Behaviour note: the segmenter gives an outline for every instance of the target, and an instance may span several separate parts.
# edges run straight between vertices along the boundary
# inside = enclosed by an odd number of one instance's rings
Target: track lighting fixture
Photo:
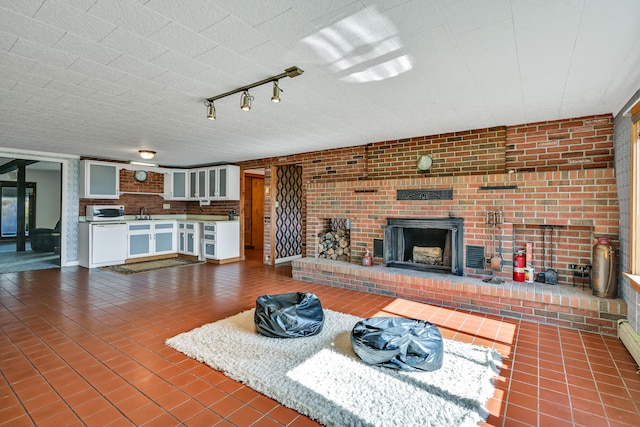
[[[249,111],[251,108],[251,102],[254,98],[250,95],[248,91],[244,91],[243,95],[241,97],[241,109],[244,111]]]
[[[146,160],[148,160],[153,159],[156,153],[155,151],[149,150],[139,150],[140,157]]]
[[[278,81],[274,81],[273,84],[273,95],[271,99],[271,101],[275,103],[279,103],[280,101],[280,89],[278,85]]]
[[[215,107],[213,102],[205,101],[205,106],[207,106],[207,118],[210,120],[215,120],[216,118],[216,112]]]
[[[214,105],[214,101],[234,94],[241,93],[241,109],[247,111],[251,109],[251,102],[253,101],[254,97],[249,94],[249,90],[256,87],[269,83],[273,83],[273,95],[271,99],[274,103],[280,102],[280,93],[282,90],[279,86],[279,80],[286,77],[293,78],[301,75],[304,71],[296,66],[293,66],[288,68],[282,73],[224,93],[206,99],[204,103],[207,108],[207,118],[211,120],[216,120],[216,111]]]

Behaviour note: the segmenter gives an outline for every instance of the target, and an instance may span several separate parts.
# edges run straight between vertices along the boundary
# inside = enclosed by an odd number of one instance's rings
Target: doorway
[[[245,249],[257,251],[263,251],[264,243],[264,169],[253,169],[245,171],[244,176],[244,241]]]
[[[60,228],[56,229],[61,219],[62,191],[62,163],[12,158],[0,158],[0,194],[2,205],[0,220],[0,273],[9,273],[59,267],[61,263],[60,244],[47,244],[54,239],[60,240]],[[18,180],[24,183],[25,193],[23,200],[18,194]],[[17,167],[24,167],[24,173],[17,173]],[[38,242],[31,242],[38,233]],[[17,216],[24,211],[24,219]],[[24,232],[17,227],[24,226]],[[47,245],[39,244],[46,241]]]

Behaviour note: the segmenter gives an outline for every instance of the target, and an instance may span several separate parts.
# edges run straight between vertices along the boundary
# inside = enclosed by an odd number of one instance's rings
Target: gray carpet
[[[0,246],[0,274],[44,269],[55,268],[59,268],[60,264],[60,256],[52,252],[44,253],[32,251],[28,243],[25,252],[15,252],[16,247],[15,243],[2,243]]]

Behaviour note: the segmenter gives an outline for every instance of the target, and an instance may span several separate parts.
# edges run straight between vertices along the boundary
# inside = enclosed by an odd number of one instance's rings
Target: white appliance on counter
[[[124,219],[124,205],[87,205],[85,215],[86,221],[115,221]]]
[[[123,222],[119,223],[88,223],[84,222],[79,224],[79,239],[78,243],[79,257],[79,265],[83,267],[90,268],[122,264],[124,263],[127,257],[127,224]]]

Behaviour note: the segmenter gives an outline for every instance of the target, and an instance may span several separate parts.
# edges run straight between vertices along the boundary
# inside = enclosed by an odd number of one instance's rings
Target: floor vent
[[[618,320],[618,337],[626,347],[638,365],[640,366],[640,335],[636,333],[629,322],[625,319]],[[635,373],[640,373],[640,368],[639,370]]]

